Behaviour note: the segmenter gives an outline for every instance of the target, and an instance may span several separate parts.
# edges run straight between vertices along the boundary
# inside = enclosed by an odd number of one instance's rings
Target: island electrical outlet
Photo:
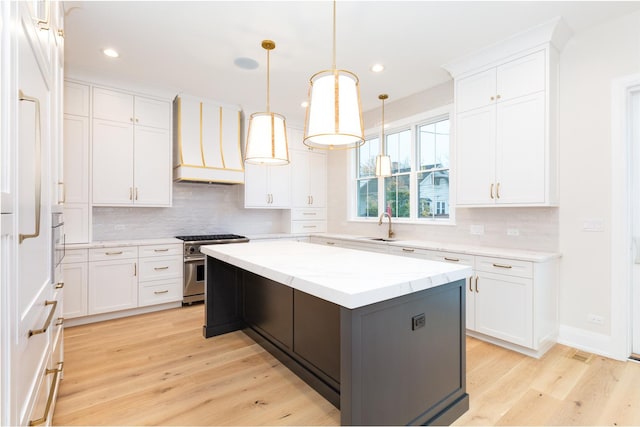
[[[424,327],[426,323],[425,314],[423,313],[412,317],[412,330],[415,330]]]

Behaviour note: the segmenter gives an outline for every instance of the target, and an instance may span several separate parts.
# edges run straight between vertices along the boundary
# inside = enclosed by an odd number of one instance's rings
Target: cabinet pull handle
[[[122,255],[123,253],[123,251],[118,251],[114,252],[105,252],[105,255],[111,256],[114,255]]]
[[[317,228],[317,226],[313,225],[306,225],[302,227],[305,228],[309,228],[309,229],[313,228]]]
[[[137,118],[135,118],[135,122],[138,123],[139,121],[139,119]]]
[[[460,260],[456,258],[452,258],[444,257],[444,260],[452,262],[459,262]]]
[[[42,187],[41,183],[42,179],[42,167],[41,148],[42,144],[41,125],[40,102],[38,98],[25,95],[20,89],[19,92],[19,101],[33,102],[35,105],[35,128],[36,132],[35,151],[34,155],[35,157],[35,209],[34,234],[19,234],[19,242],[21,245],[23,241],[30,238],[37,238],[40,233],[41,207],[42,191]]]
[[[133,117],[130,117],[130,122],[133,122],[134,121]]]
[[[167,252],[170,250],[167,248],[163,248],[165,249],[154,249],[154,252]]]
[[[510,269],[513,267],[510,265],[498,264],[494,263],[493,262],[493,266],[499,268]]]
[[[479,278],[480,277],[476,275],[475,280],[475,292],[478,293],[479,293],[478,282]]]
[[[325,242],[327,245],[335,245],[335,242],[330,242],[329,241]]]
[[[64,317],[60,317],[57,319],[57,323],[56,321],[55,326],[62,326],[64,323],[64,319],[65,321]]]
[[[45,5],[47,9],[46,18],[46,19],[39,18],[34,18],[36,24],[40,30],[46,30],[48,31],[50,29],[49,24],[51,11],[50,10],[50,6],[49,2],[45,2]]]
[[[133,200],[133,189],[134,188],[130,187],[129,196],[129,200]]]
[[[64,362],[59,362],[58,365],[61,366],[57,369],[46,369],[45,374],[47,375],[53,373],[54,375],[53,379],[50,386],[49,393],[46,404],[45,409],[44,415],[40,418],[33,420],[29,420],[29,426],[34,426],[42,424],[47,420],[51,407],[56,387],[58,383],[58,378],[63,369]]]
[[[500,183],[499,181],[496,185],[496,198],[499,199],[500,197]]]
[[[64,29],[58,29],[57,32],[59,37],[64,38]]]
[[[134,263],[134,277],[137,276],[137,263]]]
[[[314,212],[304,212],[303,215],[308,216],[314,216],[317,214]]]
[[[28,335],[28,337],[32,337],[31,336],[40,334],[45,333],[48,328],[49,327],[51,322],[58,303],[57,301],[51,301],[45,300],[45,306],[49,305],[53,305],[45,322],[45,323],[41,329],[29,330]]]
[[[56,289],[62,289],[64,286],[64,282],[59,282],[53,287]]]
[[[472,292],[473,292],[472,283],[473,276],[470,276],[469,279],[469,291]]]
[[[494,101],[495,97],[494,99],[494,96],[491,96],[490,99],[490,101]]]
[[[157,294],[162,294],[170,292],[167,290],[163,290],[161,291],[154,291],[154,294],[159,295]]]
[[[164,267],[154,267],[154,270],[158,271],[162,270],[166,270],[170,267],[166,266],[162,266]]]
[[[138,198],[138,187],[136,187],[135,190],[135,199],[137,202]]]
[[[404,252],[412,253],[416,250],[407,248],[402,248],[403,253]]]
[[[490,187],[490,198],[493,199],[494,199],[494,194],[493,190],[494,188],[494,184],[492,183]]]
[[[313,196],[310,196],[311,204],[312,206],[314,202],[314,200]]]
[[[496,99],[501,99],[501,95],[497,94],[499,95],[496,95]]]

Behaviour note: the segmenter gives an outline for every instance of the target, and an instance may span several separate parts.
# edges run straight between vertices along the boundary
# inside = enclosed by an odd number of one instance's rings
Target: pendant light
[[[390,156],[383,154],[385,153],[384,118],[384,101],[389,98],[387,94],[381,94],[377,97],[382,101],[382,114],[381,131],[381,135],[380,154],[376,156],[376,166],[375,173],[376,177],[386,177],[391,176],[391,160]]]
[[[276,165],[285,165],[289,163],[288,143],[287,138],[285,117],[279,114],[270,111],[270,76],[269,72],[270,68],[270,51],[275,48],[275,42],[268,40],[263,40],[261,45],[267,52],[267,99],[266,112],[260,112],[251,114],[249,123],[246,148],[245,153],[245,163],[255,164]]]
[[[309,97],[305,123],[304,144],[311,148],[328,149],[345,149],[356,148],[364,144],[363,124],[358,77],[354,73],[344,70],[338,70],[336,66],[336,0],[333,4],[333,60],[332,69],[318,72],[310,78]]]

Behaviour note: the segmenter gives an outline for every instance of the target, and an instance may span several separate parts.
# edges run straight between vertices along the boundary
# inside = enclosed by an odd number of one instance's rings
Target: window
[[[385,130],[384,152],[391,157],[392,176],[378,179],[375,175],[375,159],[381,150],[380,135],[370,136],[362,146],[355,151],[355,199],[352,203],[355,218],[377,218],[382,212],[386,212],[393,217],[404,220],[432,221],[436,222],[444,220],[448,223],[451,218],[450,187],[450,125],[449,114],[452,107],[447,107],[396,123],[389,126],[390,130]]]

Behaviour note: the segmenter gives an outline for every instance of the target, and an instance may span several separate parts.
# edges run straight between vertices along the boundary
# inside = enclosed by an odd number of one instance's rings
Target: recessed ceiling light
[[[303,108],[307,108],[309,104],[308,101],[304,101],[301,103],[301,107]]]
[[[377,72],[376,73],[380,72],[384,70],[384,66],[381,64],[375,64],[369,69],[373,72]]]
[[[107,48],[103,50],[103,53],[107,56],[112,58],[116,58],[119,57],[119,53],[115,50],[110,48]]]
[[[245,57],[239,57],[234,60],[234,64],[238,67],[242,69],[251,70],[258,68],[259,65],[257,61],[253,59]]]

